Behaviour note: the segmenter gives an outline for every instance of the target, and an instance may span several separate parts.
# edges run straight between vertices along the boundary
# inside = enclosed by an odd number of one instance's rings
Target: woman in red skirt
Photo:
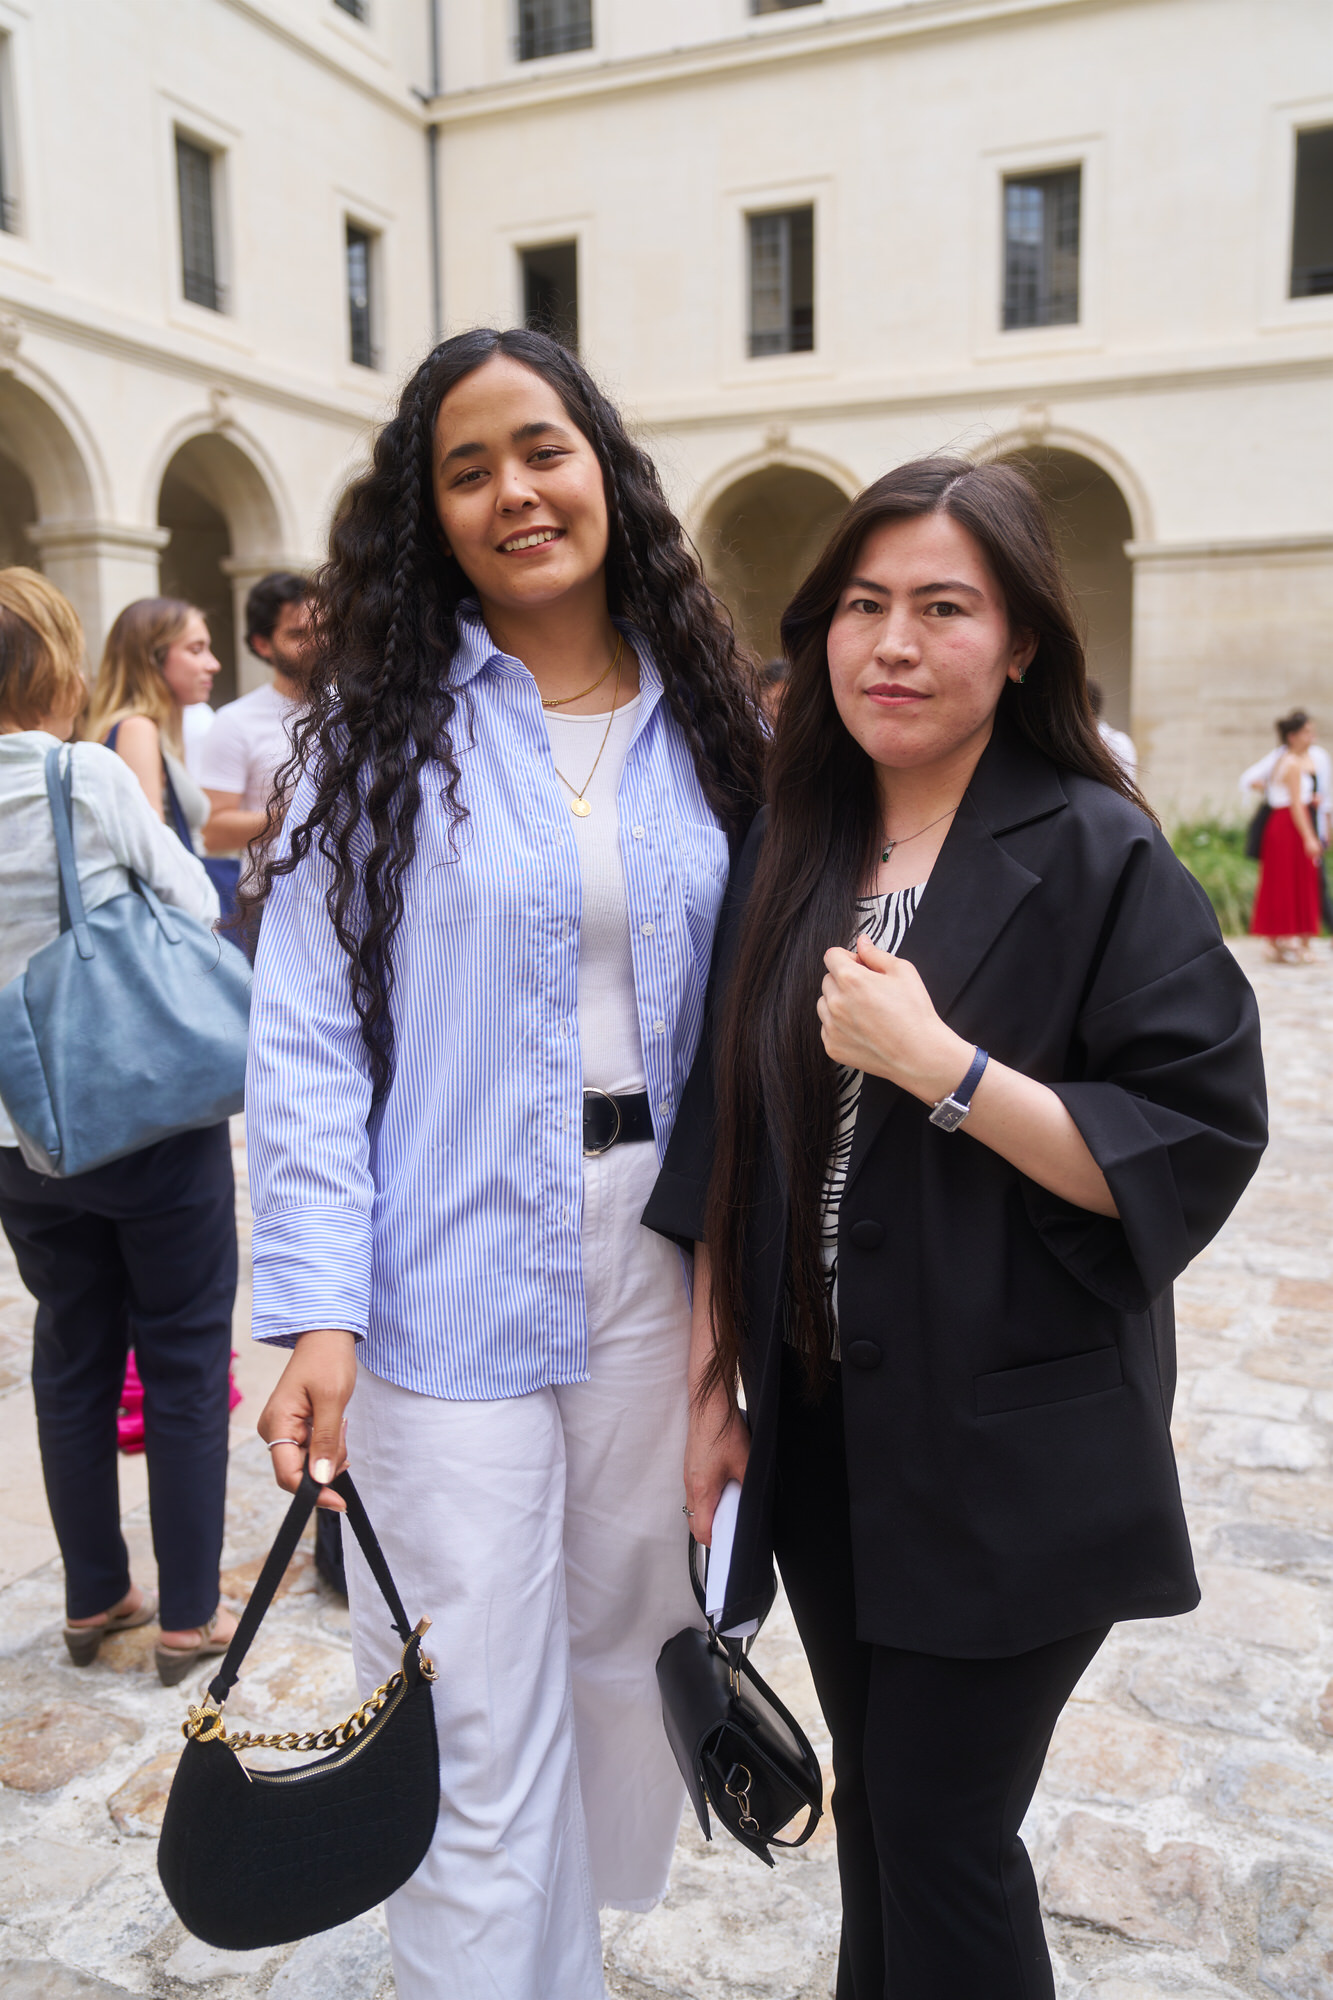
[[[1283,750],[1267,782],[1265,797],[1271,810],[1263,834],[1260,855],[1260,872],[1250,932],[1268,938],[1273,962],[1312,963],[1312,943],[1320,928],[1319,874],[1321,850],[1313,822],[1312,802],[1316,791],[1314,767],[1309,753],[1314,736],[1313,723],[1301,710],[1276,723]]]

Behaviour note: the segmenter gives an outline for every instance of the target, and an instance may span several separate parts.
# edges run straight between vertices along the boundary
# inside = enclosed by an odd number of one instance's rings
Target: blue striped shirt
[[[415,856],[404,876],[405,917],[395,939],[395,1076],[376,1108],[346,964],[324,907],[330,871],[317,849],[275,885],[265,913],[253,991],[246,1110],[254,1220],[254,1337],[287,1345],[308,1328],[345,1327],[361,1337],[360,1357],[374,1373],[408,1389],[456,1400],[503,1398],[587,1378],[587,1326],[582,1273],[582,1076],[577,1011],[581,886],[573,823],[554,769],[538,687],[522,663],[497,651],[476,612],[461,619],[462,642],[449,679],[461,697],[452,732],[469,818],[453,829],[438,765],[425,767]],[[642,697],[617,796],[639,1026],[659,1157],[665,1147],[699,1036],[715,922],[727,876],[728,850],[646,647],[627,630],[639,656]],[[287,826],[301,822],[313,793],[307,776],[294,797]]]

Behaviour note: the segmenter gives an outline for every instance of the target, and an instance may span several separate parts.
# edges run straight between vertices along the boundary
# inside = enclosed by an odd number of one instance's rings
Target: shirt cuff
[[[360,1211],[329,1208],[303,1208],[255,1218],[253,1234],[254,1298],[251,1335],[258,1340],[291,1347],[300,1334],[313,1329],[341,1328],[362,1340],[368,1331],[371,1254],[370,1216]]]

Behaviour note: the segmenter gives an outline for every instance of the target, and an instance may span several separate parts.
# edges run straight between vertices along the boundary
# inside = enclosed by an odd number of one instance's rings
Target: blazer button
[[[861,1250],[870,1251],[879,1248],[883,1242],[885,1233],[883,1225],[876,1220],[865,1218],[853,1223],[850,1230],[850,1239],[854,1246]]]
[[[846,1350],[847,1359],[855,1366],[864,1370],[871,1370],[878,1367],[882,1360],[882,1352],[878,1343],[865,1339],[852,1342]]]

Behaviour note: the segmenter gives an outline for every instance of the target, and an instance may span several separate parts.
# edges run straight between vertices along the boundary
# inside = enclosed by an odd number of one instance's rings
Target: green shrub
[[[1248,932],[1259,866],[1244,855],[1245,825],[1211,819],[1178,824],[1170,835],[1175,854],[1201,883],[1212,902],[1224,935],[1236,935]]]

